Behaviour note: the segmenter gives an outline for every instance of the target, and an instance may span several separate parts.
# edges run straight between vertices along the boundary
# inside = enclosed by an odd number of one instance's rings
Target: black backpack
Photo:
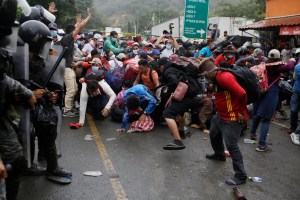
[[[206,73],[208,73],[216,71],[226,71],[232,73],[236,78],[240,86],[246,91],[247,95],[247,104],[250,104],[260,99],[261,95],[260,91],[259,80],[256,74],[248,68],[244,67],[234,67],[233,69],[225,68],[216,68]]]
[[[198,79],[198,75],[199,71],[198,68],[193,65],[192,64],[185,67],[183,66],[177,65],[173,63],[170,63],[166,68],[163,73],[163,78],[164,82],[168,84],[172,83],[175,85],[171,88],[175,89],[177,85],[180,81],[187,83],[188,87],[188,90],[186,96],[191,97],[193,97],[197,95],[202,93],[200,84],[197,79]]]

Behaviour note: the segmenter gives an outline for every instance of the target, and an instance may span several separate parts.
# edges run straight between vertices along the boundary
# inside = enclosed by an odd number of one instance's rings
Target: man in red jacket
[[[207,159],[222,161],[226,161],[224,150],[224,145],[223,140],[225,141],[225,145],[231,156],[235,174],[233,178],[229,178],[224,182],[230,185],[238,185],[246,183],[247,177],[245,170],[244,171],[243,157],[238,146],[238,141],[243,128],[242,123],[247,119],[247,108],[246,110],[247,96],[246,91],[239,85],[236,78],[231,72],[222,71],[208,72],[218,67],[209,59],[203,61],[199,68],[201,73],[206,72],[206,78],[211,80],[215,86],[215,90],[214,94],[215,98],[215,102],[217,110],[217,114],[213,117],[211,121],[210,134],[211,144],[215,154],[206,155]]]

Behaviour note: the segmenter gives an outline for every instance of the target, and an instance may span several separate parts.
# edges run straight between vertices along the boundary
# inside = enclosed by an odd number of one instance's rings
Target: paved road
[[[63,157],[59,159],[60,165],[73,171],[73,181],[70,185],[62,186],[48,182],[44,177],[23,177],[18,200],[111,200],[115,199],[146,200],[223,200],[233,200],[232,187],[225,185],[224,180],[233,174],[231,161],[230,157],[226,162],[215,162],[205,159],[205,154],[212,152],[208,135],[196,130],[192,136],[184,141],[187,149],[180,151],[164,151],[161,147],[172,140],[168,130],[165,126],[160,126],[150,133],[142,133],[120,134],[114,131],[119,125],[109,120],[92,122],[79,130],[70,130],[66,125],[75,119],[64,119],[62,149]],[[266,153],[259,153],[255,151],[255,145],[243,143],[243,137],[240,141],[240,147],[243,153],[244,161],[248,175],[262,177],[263,183],[256,183],[250,182],[240,187],[249,200],[255,200],[300,199],[300,169],[300,147],[292,144],[285,128],[281,124],[288,126],[288,121],[280,120],[280,125],[272,124],[270,128],[269,142],[273,143],[272,148],[274,152]],[[102,171],[103,176],[97,177],[83,176],[84,171]],[[94,134],[94,141],[88,141],[84,140],[85,134]]]

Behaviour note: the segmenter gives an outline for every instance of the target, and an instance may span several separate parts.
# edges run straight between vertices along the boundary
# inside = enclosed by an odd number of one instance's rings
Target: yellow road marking
[[[271,121],[271,123],[272,123],[279,126],[289,129],[289,127],[285,125],[278,122]]]
[[[96,143],[97,147],[102,159],[105,166],[106,170],[111,177],[110,176],[110,181],[112,185],[114,192],[117,198],[117,200],[128,200],[128,199],[124,190],[119,179],[116,175],[117,174],[114,169],[112,162],[110,160],[105,147],[102,141],[101,137],[97,128],[91,116],[87,114],[87,120],[92,133]]]

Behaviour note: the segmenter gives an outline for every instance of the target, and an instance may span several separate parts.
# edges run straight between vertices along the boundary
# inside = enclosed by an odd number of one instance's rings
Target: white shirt
[[[164,49],[161,53],[160,58],[166,57],[169,58],[173,53],[174,55],[174,47],[171,48],[173,49],[167,50],[169,49]]]
[[[123,67],[123,62],[119,61],[116,59],[112,60],[107,61],[109,62],[111,71],[112,71],[117,67]]]
[[[88,44],[85,44],[82,50],[82,52],[90,54],[88,53],[92,53],[91,52],[94,48],[90,43],[86,43]]]
[[[82,86],[80,98],[80,102],[79,123],[84,123],[85,119],[86,110],[89,96],[87,92],[87,84],[83,82]],[[116,98],[116,95],[109,85],[107,83],[105,80],[102,80],[98,82],[101,87],[106,95],[108,95],[109,99],[109,100],[105,107],[106,108],[110,110]],[[101,112],[101,110],[98,111]]]
[[[289,60],[292,56],[292,50],[289,50],[283,49],[281,53],[282,59],[282,61],[287,62],[285,63],[289,62]]]

